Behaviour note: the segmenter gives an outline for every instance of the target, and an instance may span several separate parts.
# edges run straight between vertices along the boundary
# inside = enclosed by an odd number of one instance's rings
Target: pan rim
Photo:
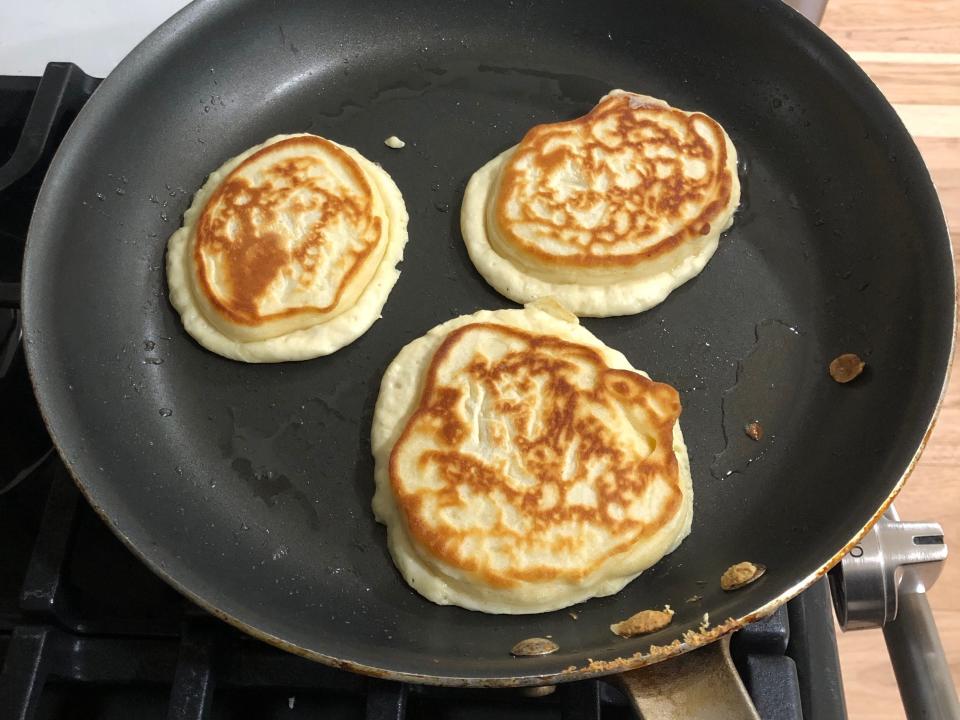
[[[682,641],[667,652],[653,654],[643,651],[615,660],[570,667],[563,671],[541,674],[486,676],[456,676],[399,671],[339,658],[289,642],[224,611],[182,583],[142,546],[138,546],[98,502],[91,489],[81,481],[76,466],[63,452],[65,443],[50,414],[55,404],[52,387],[42,392],[45,358],[30,341],[34,326],[35,305],[28,290],[36,273],[36,254],[29,251],[41,242],[34,239],[44,235],[44,207],[49,206],[56,195],[57,174],[62,174],[76,143],[74,139],[96,108],[94,101],[139,72],[139,65],[151,60],[154,47],[163,47],[167,39],[181,24],[203,15],[208,7],[230,5],[223,0],[195,0],[165,22],[134,49],[100,86],[82,110],[59,147],[42,186],[31,223],[24,259],[22,300],[26,359],[31,382],[41,413],[60,456],[72,479],[90,504],[111,530],[152,572],[183,595],[215,616],[250,635],[286,651],[329,666],[384,679],[432,685],[470,687],[518,687],[575,681],[638,668],[694,649],[703,643]],[[950,273],[953,279],[953,303],[951,338],[938,397],[919,445],[879,508],[847,543],[818,568],[786,590],[756,609],[723,625],[724,632],[711,635],[711,642],[769,614],[817,581],[860,541],[891,504],[915,468],[937,422],[948,386],[955,353],[957,326],[957,295],[955,267],[951,262]],[[778,0],[771,0],[766,9],[777,16],[770,20],[806,25],[802,32],[817,40],[819,47],[836,61],[845,63],[879,94],[872,82],[855,63],[834,41]],[[943,237],[953,259],[953,249],[941,206]],[[910,137],[900,120],[893,131]],[[636,642],[623,645],[626,652],[638,650]],[[928,169],[923,167],[930,189],[935,191]]]

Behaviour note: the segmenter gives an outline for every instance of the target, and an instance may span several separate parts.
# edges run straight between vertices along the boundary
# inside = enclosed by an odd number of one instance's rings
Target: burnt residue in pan
[[[843,384],[849,383],[858,377],[863,371],[866,363],[857,355],[853,353],[845,353],[835,358],[829,365],[829,375],[837,382]]]

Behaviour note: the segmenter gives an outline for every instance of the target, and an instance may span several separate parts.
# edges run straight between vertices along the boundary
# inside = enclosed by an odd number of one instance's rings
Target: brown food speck
[[[686,599],[687,604],[688,603],[694,603],[699,602],[702,598],[702,596],[698,594],[694,594],[694,595]]]
[[[578,615],[577,613],[573,611],[569,611],[568,614],[573,620],[577,620],[579,616]]]
[[[529,657],[547,655],[557,651],[559,647],[556,643],[549,639],[545,638],[533,637],[521,641],[514,645],[510,652],[517,657]]]
[[[610,628],[613,633],[626,638],[649,633],[662,629],[671,623],[674,612],[667,604],[663,610],[644,610],[637,613],[625,620],[611,625]]]
[[[862,372],[865,366],[864,361],[857,355],[853,353],[846,353],[839,356],[832,361],[829,366],[829,372],[831,377],[838,383],[847,383],[858,377]]]
[[[670,644],[661,646],[651,645],[649,649],[649,656],[652,658],[657,658],[662,656],[669,657],[675,655],[681,649],[681,640],[677,639]]]
[[[756,580],[763,575],[766,569],[764,565],[744,561],[731,566],[722,575],[720,581],[721,588],[725,591],[731,591],[742,587]]]
[[[592,672],[622,672],[636,667],[640,665],[647,665],[661,657],[667,657],[678,654],[683,649],[693,649],[709,643],[743,625],[730,617],[722,623],[702,632],[691,630],[686,631],[683,635],[683,641],[676,639],[669,644],[660,646],[651,645],[647,652],[640,651],[628,657],[607,661],[601,661],[588,658],[588,665],[581,669]]]
[[[759,421],[755,420],[746,424],[744,428],[745,434],[753,440],[758,442],[763,439],[764,433],[763,429]]]

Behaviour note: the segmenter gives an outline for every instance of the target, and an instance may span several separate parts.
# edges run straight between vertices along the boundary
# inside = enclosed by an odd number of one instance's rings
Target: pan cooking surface
[[[872,518],[911,461],[939,398],[953,333],[952,261],[937,201],[919,156],[892,111],[858,69],[816,30],[778,3],[533,5],[422,2],[395,10],[346,2],[264,4],[251,1],[192,5],[155,34],[105,82],[77,120],[48,177],[31,232],[24,280],[28,351],[39,399],[66,460],[95,506],[146,561],[184,591],[247,627],[312,655],[385,671],[444,679],[534,677],[668,643],[702,621],[743,617],[806,580]],[[469,175],[537,123],[576,118],[616,86],[659,97],[680,108],[707,111],[729,131],[742,159],[743,200],[734,225],[703,273],[644,315],[582,321],[636,366],[680,389],[695,486],[694,531],[678,550],[615,596],[545,615],[508,617],[435,606],[408,588],[395,569],[369,506],[373,488],[368,432],[380,376],[400,347],[446,319],[483,308],[512,307],[473,270],[459,234],[459,203]],[[166,240],[206,175],[227,158],[276,133],[310,131],[355,147],[394,176],[410,211],[410,243],[383,317],[358,341],[331,356],[303,363],[246,366],[206,352],[187,335],[167,300],[163,263]],[[629,642],[612,635],[608,624],[667,602],[678,612],[670,628]],[[719,574],[740,559],[767,565],[764,579],[733,594],[719,590]],[[865,375],[846,387],[829,380],[826,364],[840,352],[857,352],[869,363]],[[508,650],[520,639],[551,634],[561,651],[544,658],[514,660]],[[763,443],[745,437],[742,424],[758,418],[764,427]],[[383,146],[390,134],[407,141],[402,151]]]

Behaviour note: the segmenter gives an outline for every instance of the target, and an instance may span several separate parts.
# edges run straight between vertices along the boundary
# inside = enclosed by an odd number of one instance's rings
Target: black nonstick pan
[[[26,348],[37,396],[60,453],[93,506],[151,568],[200,605],[262,639],[316,660],[387,678],[455,685],[534,685],[575,679],[661,660],[717,635],[697,636],[657,652],[708,618],[726,632],[770,611],[825,573],[890,503],[920,453],[940,400],[952,350],[955,276],[941,208],[920,156],[891,107],[851,60],[816,28],[779,2],[549,2],[420,0],[416,2],[211,0],[192,4],[149,37],[103,82],[72,127],[47,176],[30,230],[22,285]],[[616,595],[540,616],[494,616],[429,603],[405,585],[387,554],[384,529],[373,521],[369,428],[381,373],[403,345],[453,315],[513,305],[488,287],[469,262],[458,228],[460,197],[471,173],[537,123],[577,117],[616,86],[663,98],[678,107],[706,111],[727,129],[740,153],[744,197],[736,221],[703,273],[646,314],[584,321],[584,325],[651,375],[680,389],[695,486],[694,531],[681,547]],[[331,356],[297,364],[251,365],[224,360],[194,343],[167,300],[164,246],[205,175],[229,157],[275,133],[316,132],[356,148],[385,167],[403,191],[412,220],[402,275],[379,320],[365,336]],[[668,602],[677,612],[671,627],[627,641],[610,633],[610,623]],[[719,575],[740,559],[765,564],[766,576],[735,593],[720,591]],[[848,386],[831,380],[827,363],[843,351],[861,354],[868,370]],[[519,639],[550,634],[561,649],[544,657],[513,658],[509,650]],[[766,435],[757,443],[742,432],[749,420],[760,420]],[[382,144],[392,134],[408,142],[399,152]]]

